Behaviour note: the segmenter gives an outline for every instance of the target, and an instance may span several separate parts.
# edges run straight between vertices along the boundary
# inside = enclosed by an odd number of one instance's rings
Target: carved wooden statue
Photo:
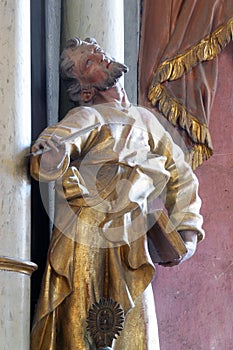
[[[127,67],[108,56],[93,39],[80,40],[76,37],[67,42],[67,46],[61,57],[61,74],[67,85],[67,89],[70,99],[78,106],[69,111],[62,121],[45,129],[32,147],[31,172],[32,176],[39,181],[56,181],[56,209],[53,233],[49,250],[47,264],[32,330],[31,350],[75,349],[79,350],[105,348],[134,350],[139,349],[158,349],[157,331],[152,289],[150,284],[154,274],[155,268],[148,249],[147,231],[153,228],[158,214],[157,199],[162,199],[170,220],[184,241],[186,252],[181,258],[163,264],[171,266],[192,256],[195,251],[197,241],[203,238],[202,219],[199,213],[200,201],[197,192],[198,182],[190,167],[184,162],[183,153],[172,141],[170,137],[158,121],[156,115],[143,108],[132,106],[118,80],[127,71]],[[101,341],[104,333],[105,341]]]

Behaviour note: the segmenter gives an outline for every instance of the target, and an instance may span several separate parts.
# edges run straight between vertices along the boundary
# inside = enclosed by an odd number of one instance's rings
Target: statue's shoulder
[[[158,130],[161,132],[165,132],[164,128],[160,120],[161,116],[160,114],[155,111],[143,106],[134,106],[134,115],[136,115],[138,119],[140,119],[143,125],[145,125],[150,131],[150,129],[154,130]]]
[[[98,123],[99,122],[99,118],[98,114],[95,109],[91,106],[81,106],[70,109],[63,119],[60,121],[59,126],[64,127],[71,127],[80,128]]]
[[[69,110],[68,112],[62,120],[65,122],[68,120],[72,121],[73,120],[79,119],[80,120],[84,118],[87,122],[90,118],[91,121],[95,116],[96,114],[96,110],[92,107],[88,106],[79,106]]]
[[[69,110],[65,117],[74,115],[78,114],[82,115],[91,114],[95,113],[95,109],[91,106],[77,106],[79,107],[75,107]]]

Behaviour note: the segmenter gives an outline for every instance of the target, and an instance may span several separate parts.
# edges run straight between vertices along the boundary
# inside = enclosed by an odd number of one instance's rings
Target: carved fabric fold
[[[212,0],[208,1],[192,0],[169,0],[165,2],[161,0],[144,0],[143,5],[142,25],[139,64],[139,103],[159,110],[169,123],[164,122],[175,141],[182,147],[186,154],[186,159],[194,169],[201,164],[212,155],[213,151],[210,134],[208,129],[211,109],[216,90],[217,78],[217,56],[232,39],[233,35],[233,8],[231,0]],[[179,140],[180,135],[184,141],[183,145]],[[175,132],[176,128],[180,133]]]

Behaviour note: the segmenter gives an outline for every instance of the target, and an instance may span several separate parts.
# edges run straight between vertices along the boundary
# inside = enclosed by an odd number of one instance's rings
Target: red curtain
[[[160,111],[160,120],[170,132],[174,139],[185,150],[187,161],[195,168],[212,155],[211,139],[208,128],[211,108],[216,90],[217,78],[217,56],[226,45],[233,39],[233,0],[144,0],[142,4],[142,19],[139,61],[139,104]]]

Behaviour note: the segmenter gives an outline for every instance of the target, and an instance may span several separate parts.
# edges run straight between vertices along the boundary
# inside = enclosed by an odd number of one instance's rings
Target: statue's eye
[[[91,64],[91,59],[88,59],[86,62],[86,67],[89,67]]]

